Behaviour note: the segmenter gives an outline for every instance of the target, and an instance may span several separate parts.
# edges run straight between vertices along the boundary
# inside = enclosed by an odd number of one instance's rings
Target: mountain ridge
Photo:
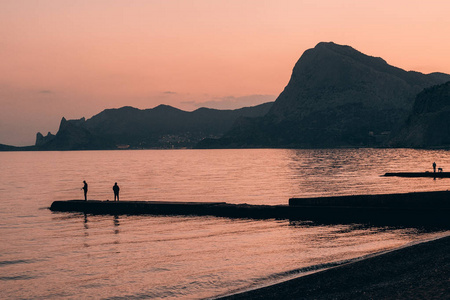
[[[192,148],[197,142],[206,137],[218,137],[231,127],[233,122],[240,116],[246,116],[251,117],[266,114],[273,102],[268,102],[256,106],[230,110],[221,110],[202,108],[189,112],[167,105],[161,105],[148,109],[140,109],[129,106],[118,108],[106,109],[87,120],[83,118],[75,120],[66,120],[63,116],[56,136],[49,133],[44,137],[41,133],[37,132],[35,148],[41,150],[87,150],[132,148],[136,149],[157,148],[180,148],[187,147]]]

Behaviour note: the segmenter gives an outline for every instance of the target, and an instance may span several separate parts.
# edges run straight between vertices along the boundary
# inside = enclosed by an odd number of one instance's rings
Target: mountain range
[[[264,115],[268,112],[273,103],[269,103],[233,110],[221,110],[202,108],[189,112],[165,105],[160,105],[154,108],[142,110],[128,106],[116,109],[107,109],[87,120],[83,118],[76,120],[67,120],[63,117],[56,135],[49,133],[45,136],[37,132],[35,148],[42,150],[73,150],[130,148],[134,149],[169,148],[192,148],[201,140],[207,137],[219,137],[230,128],[235,120],[240,117],[256,117]]]
[[[390,65],[381,58],[366,55],[348,46],[322,42],[311,49],[306,50],[294,66],[290,80],[275,102],[234,110],[219,110],[204,108],[189,112],[165,105],[143,110],[131,107],[105,110],[89,119],[69,120],[62,118],[58,132],[54,135],[49,133],[45,136],[38,132],[35,146],[16,148],[0,144],[0,150],[65,150],[143,148],[262,148],[320,148],[343,147],[450,147],[450,91],[450,75],[442,73],[423,74],[415,71],[407,71]]]

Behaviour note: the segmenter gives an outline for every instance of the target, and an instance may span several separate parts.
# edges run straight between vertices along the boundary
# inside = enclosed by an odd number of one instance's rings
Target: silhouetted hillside
[[[417,95],[412,111],[404,125],[398,133],[390,140],[389,145],[397,147],[432,148],[450,148],[450,81],[446,83],[428,88]]]
[[[197,145],[202,148],[215,147],[326,147],[371,146],[379,145],[384,137],[403,122],[410,111],[416,94],[424,88],[450,80],[450,75],[440,73],[424,74],[417,72],[409,72],[389,65],[382,58],[368,56],[348,46],[343,46],[332,43],[319,43],[315,48],[305,51],[294,67],[290,81],[278,98],[267,115],[253,119],[243,117],[219,140],[208,139]]]
[[[43,140],[40,138],[41,134],[37,133],[36,148],[42,150],[90,150],[113,149],[115,148],[114,143],[100,135],[92,131],[87,128],[85,118],[77,120],[67,120],[63,117],[61,121],[59,129],[56,135],[52,136],[50,132]]]
[[[12,146],[8,145],[0,144],[0,151],[31,151],[36,150],[34,146],[28,146],[20,147]]]
[[[151,109],[142,110],[131,107],[124,107],[117,109],[107,109],[89,119],[69,120],[62,118],[60,126],[56,136],[49,133],[45,137],[39,132],[36,138],[36,148],[43,150],[76,150],[99,149],[136,148],[169,148],[192,147],[201,140],[207,137],[219,137],[226,131],[230,129],[234,121],[239,117],[255,117],[265,115],[269,110],[273,103],[267,103],[252,107],[248,107],[235,110],[220,110],[201,108],[189,113],[167,105],[161,105]]]

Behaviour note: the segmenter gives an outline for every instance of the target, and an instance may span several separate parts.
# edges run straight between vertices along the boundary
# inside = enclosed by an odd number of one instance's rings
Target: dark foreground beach
[[[270,286],[225,297],[220,299],[450,299],[450,235],[443,238],[410,246],[330,269]]]

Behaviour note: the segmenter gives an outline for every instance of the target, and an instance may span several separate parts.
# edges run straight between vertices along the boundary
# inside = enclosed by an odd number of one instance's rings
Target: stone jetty
[[[393,172],[389,173],[385,173],[384,176],[389,177],[419,177],[438,178],[450,178],[450,172]]]
[[[369,195],[357,195],[307,198],[291,198],[288,205],[264,205],[234,204],[223,202],[175,202],[153,201],[107,201],[91,200],[87,201],[79,200],[57,201],[52,203],[50,210],[57,212],[79,212],[89,214],[129,215],[180,215],[211,216],[235,218],[276,219],[283,219],[309,221],[325,223],[350,223],[357,222],[384,225],[433,224],[440,226],[450,226],[449,216],[450,210],[450,192],[446,191],[426,192],[391,194]]]

